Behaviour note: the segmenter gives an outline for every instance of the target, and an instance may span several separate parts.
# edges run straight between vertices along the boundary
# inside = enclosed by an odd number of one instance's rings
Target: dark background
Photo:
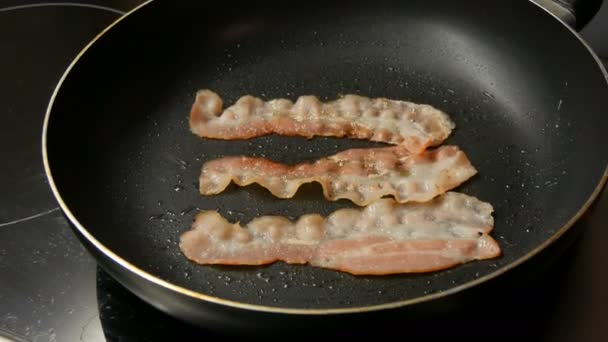
[[[209,333],[178,322],[141,302],[101,271],[76,239],[58,209],[45,180],[40,153],[40,136],[45,109],[55,84],[71,60],[88,41],[123,12],[139,4],[137,0],[95,1],[81,1],[77,3],[44,3],[40,1],[0,1],[0,158],[3,162],[0,168],[0,336],[5,335],[15,340],[36,341],[144,341],[165,340],[179,333],[202,339],[212,337]],[[408,331],[422,332],[427,330],[430,337],[443,329],[446,336],[480,339],[497,339],[521,336],[543,341],[593,341],[608,340],[608,258],[604,256],[603,245],[608,239],[608,196],[605,192],[575,228],[582,233],[574,245],[547,269],[539,269],[536,275],[516,282],[496,282],[472,291],[471,300],[464,309],[439,315],[436,321],[422,323],[428,326],[412,330],[403,325],[403,337],[408,337]],[[608,53],[608,7],[605,3],[602,10],[583,32],[584,36],[598,52]],[[496,331],[494,336],[479,336],[477,326],[480,321],[491,326],[481,331]]]

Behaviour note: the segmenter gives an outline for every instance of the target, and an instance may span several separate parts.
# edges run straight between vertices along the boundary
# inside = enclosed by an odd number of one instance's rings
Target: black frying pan
[[[45,164],[52,190],[79,237],[106,270],[138,296],[174,316],[214,328],[276,328],[326,322],[397,308],[422,307],[498,276],[532,257],[564,234],[590,204],[606,180],[608,116],[605,112],[608,95],[606,75],[598,60],[573,31],[539,7],[527,1],[483,1],[429,0],[356,2],[337,5],[307,2],[288,4],[231,3],[231,8],[213,10],[205,6],[155,2],[146,4],[114,25],[80,55],[61,81],[48,109],[44,133]],[[496,224],[493,234],[503,249],[502,257],[428,274],[362,277],[306,266],[278,263],[263,267],[216,267],[195,265],[184,258],[177,245],[179,235],[190,227],[196,209],[217,209],[230,220],[246,222],[259,215],[284,215],[294,218],[306,213],[326,213],[354,205],[347,201],[327,202],[316,184],[302,188],[293,200],[278,200],[258,186],[232,187],[219,196],[201,197],[196,188],[202,162],[217,157],[241,154],[266,157],[287,163],[311,160],[349,148],[381,145],[359,140],[270,136],[241,141],[202,140],[189,132],[187,115],[198,88],[210,88],[222,95],[227,105],[246,93],[269,99],[314,94],[328,100],[348,92],[431,104],[447,111],[458,126],[447,143],[461,146],[480,173],[457,190],[494,204]]]

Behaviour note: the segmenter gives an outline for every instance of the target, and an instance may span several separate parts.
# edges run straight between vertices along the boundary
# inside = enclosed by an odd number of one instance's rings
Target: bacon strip
[[[455,125],[445,113],[429,105],[380,98],[372,99],[356,95],[346,95],[334,101],[322,103],[314,96],[302,96],[294,103],[287,99],[276,99],[266,102],[259,98],[247,95],[242,97],[233,105],[222,112],[223,102],[219,95],[209,90],[199,90],[190,112],[190,128],[193,133],[201,137],[227,140],[238,139],[246,139],[275,133],[280,135],[305,137],[322,136],[348,137],[402,145],[414,153],[420,153],[428,147],[441,144],[451,133]]]
[[[341,209],[324,218],[316,214],[304,215],[294,222],[280,216],[268,216],[256,218],[244,227],[237,223],[232,225],[215,211],[205,211],[198,214],[190,230],[181,235],[180,248],[187,258],[199,264],[259,265],[282,261],[293,264],[306,264],[361,275],[376,275],[427,272],[441,270],[471,261],[497,257],[501,253],[499,245],[489,234],[493,228],[492,205],[461,193],[449,192],[426,203],[399,204],[390,199],[381,199],[362,209]]]
[[[219,194],[233,181],[241,187],[256,183],[266,188],[277,198],[292,198],[303,183],[317,182],[321,184],[325,197],[329,200],[348,199],[361,206],[371,203],[385,196],[393,196],[400,204],[411,201],[423,202],[456,187],[477,173],[464,153],[457,146],[443,146],[433,150],[429,150],[419,155],[412,154],[401,146],[347,150],[326,158],[321,159],[311,164],[306,163],[290,166],[282,164],[263,158],[241,156],[235,157],[227,157],[210,161],[204,164],[199,180],[200,193],[206,195]]]

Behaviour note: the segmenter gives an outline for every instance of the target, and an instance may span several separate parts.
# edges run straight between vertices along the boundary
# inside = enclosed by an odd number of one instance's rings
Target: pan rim
[[[112,251],[93,236],[78,220],[63,200],[53,178],[48,157],[47,144],[48,126],[54,103],[63,83],[73,68],[95,42],[115,26],[134,13],[155,1],[148,0],[141,4],[117,19],[96,36],[80,51],[67,68],[58,82],[49,101],[45,114],[42,132],[42,151],[44,170],[52,192],[60,207],[70,222],[88,242],[104,255],[131,273],[167,290],[176,292],[191,298],[232,308],[269,313],[307,315],[324,315],[362,313],[403,307],[438,299],[464,291],[495,278],[511,270],[527,261],[544,250],[566,233],[582,216],[594,202],[608,181],[608,164],[604,169],[602,177],[586,201],[573,216],[549,238],[532,250],[509,264],[486,275],[447,290],[410,299],[380,304],[343,308],[326,308],[320,309],[288,308],[244,303],[213,296],[179,286],[158,277],[134,265]],[[533,1],[528,1],[533,4],[552,17],[568,29],[588,51],[595,61],[608,85],[608,72],[597,55],[579,34],[567,24],[545,8]]]

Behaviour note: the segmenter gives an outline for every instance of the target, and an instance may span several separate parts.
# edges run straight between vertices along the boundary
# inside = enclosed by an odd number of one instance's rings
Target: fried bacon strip
[[[400,145],[390,147],[347,150],[312,163],[304,163],[293,166],[282,164],[263,158],[241,156],[235,157],[226,157],[210,161],[203,165],[199,181],[200,193],[206,195],[219,194],[233,181],[241,187],[256,183],[266,188],[277,198],[292,198],[303,183],[317,182],[321,184],[325,197],[329,200],[348,199],[362,207],[385,196],[392,196],[399,202],[423,202],[456,187],[477,173],[464,153],[457,146],[443,146],[433,150],[428,150],[421,154],[412,154]]]
[[[294,264],[306,264],[361,275],[376,275],[427,272],[445,269],[470,261],[497,257],[501,252],[498,244],[489,234],[493,227],[492,206],[473,197],[453,192],[449,192],[428,202],[400,204],[391,199],[381,199],[362,209],[345,209],[337,210],[326,218],[316,214],[302,215],[295,223],[281,216],[267,216],[256,218],[243,227],[239,223],[231,224],[215,211],[205,211],[198,214],[190,230],[181,235],[180,248],[187,258],[199,264],[259,265],[282,261]]]
[[[272,134],[309,137],[322,136],[348,137],[388,143],[404,146],[413,153],[420,153],[428,147],[441,144],[451,133],[455,125],[445,113],[429,105],[379,98],[372,99],[356,95],[346,95],[334,101],[323,103],[314,96],[300,96],[295,103],[287,99],[276,99],[266,102],[259,98],[247,95],[242,97],[233,105],[223,110],[223,102],[219,95],[209,90],[199,90],[190,112],[190,130],[199,137],[230,140],[249,138]]]

